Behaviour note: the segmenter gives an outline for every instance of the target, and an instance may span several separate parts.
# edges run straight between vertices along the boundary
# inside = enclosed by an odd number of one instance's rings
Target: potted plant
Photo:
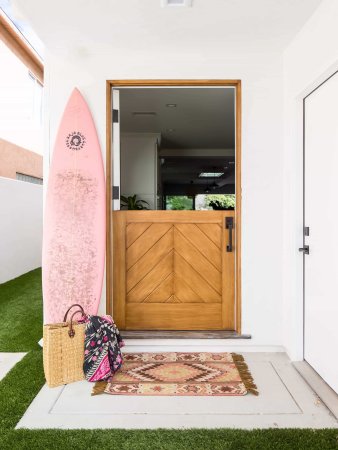
[[[135,194],[132,196],[127,196],[129,197],[123,196],[121,194],[121,204],[125,209],[132,210],[148,210],[149,203],[144,200],[140,199],[137,199],[137,195]]]

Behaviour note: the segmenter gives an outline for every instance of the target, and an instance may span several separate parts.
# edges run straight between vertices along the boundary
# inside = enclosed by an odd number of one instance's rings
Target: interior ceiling
[[[161,134],[161,148],[171,148],[234,149],[235,143],[235,88],[143,88],[139,89],[120,89],[121,132],[148,132]],[[167,104],[175,104],[177,107],[168,107]],[[147,111],[156,115],[145,115]]]
[[[191,184],[198,185],[202,185],[206,187],[211,185],[215,182],[220,187],[225,185],[234,183],[235,163],[235,157],[207,157],[162,157],[161,174],[161,179],[164,184],[178,184],[187,185]],[[213,177],[204,178],[198,176],[203,172],[218,173],[223,173],[224,175],[217,177]]]
[[[108,52],[111,56],[128,51],[131,55],[142,50],[150,54],[155,51],[179,53],[189,51],[220,55],[224,55],[227,51],[260,53],[264,51],[281,51],[303,26],[322,0],[193,0],[192,8],[178,7],[161,8],[161,0],[101,0],[96,2],[92,0],[60,0],[56,1],[36,0],[11,0],[16,16],[21,16],[28,21],[47,47],[55,53],[79,55],[101,52]],[[153,65],[156,69],[156,59]]]

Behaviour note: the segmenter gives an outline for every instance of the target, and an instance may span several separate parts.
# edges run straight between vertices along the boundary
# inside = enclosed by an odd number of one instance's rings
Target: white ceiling
[[[204,193],[205,188],[212,185],[215,181],[218,187],[213,189],[213,193],[232,193],[235,181],[234,177],[235,173],[235,160],[234,156],[230,157],[214,157],[209,155],[206,149],[204,157],[163,157],[161,167],[161,180],[164,186],[173,185],[177,185],[184,186],[189,185],[195,189],[195,193]],[[216,177],[212,176],[203,178],[199,176],[202,172],[208,172],[212,174],[216,172],[223,173],[220,177]]]
[[[144,88],[146,89],[120,89],[121,132],[149,132],[161,134],[161,148],[171,148],[235,149],[235,128],[234,105],[235,99],[234,88]],[[155,115],[134,115],[135,112],[148,112],[155,113]],[[176,104],[176,107],[167,107],[166,104]]]
[[[154,47],[161,47],[163,52],[180,50],[197,52],[201,43],[211,53],[225,53],[229,48],[247,52],[279,51],[285,47],[305,23],[322,0],[193,0],[192,8],[178,7],[161,8],[161,0],[47,0],[12,0],[13,7],[28,20],[47,47],[56,52],[68,52],[72,49],[81,49],[89,54],[99,51],[109,51],[113,48],[117,53],[127,50],[131,52],[146,51],[150,53]]]

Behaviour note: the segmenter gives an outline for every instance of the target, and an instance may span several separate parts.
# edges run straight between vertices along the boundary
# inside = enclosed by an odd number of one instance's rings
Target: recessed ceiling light
[[[151,112],[145,111],[139,111],[135,112],[132,112],[132,115],[135,116],[156,116],[156,112],[149,111]]]
[[[170,128],[165,131],[169,132],[173,132],[176,130],[174,128]]]
[[[218,178],[225,174],[223,173],[225,172],[203,172],[199,174],[199,177],[208,178]]]
[[[161,0],[161,3],[162,7],[175,6],[180,6],[191,7],[192,5],[192,0]]]
[[[178,105],[173,103],[170,103],[166,104],[166,107],[171,108],[176,108],[177,106]]]

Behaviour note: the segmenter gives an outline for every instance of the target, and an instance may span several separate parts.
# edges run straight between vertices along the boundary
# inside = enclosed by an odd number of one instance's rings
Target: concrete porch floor
[[[239,428],[247,429],[258,428],[338,428],[338,424],[335,418],[293,366],[285,353],[243,353],[261,394],[257,397],[250,394],[242,397],[154,397],[101,395],[90,397],[92,385],[84,381],[61,387],[50,389],[45,384],[18,424],[17,428],[45,429],[50,428],[70,429],[121,428],[133,429],[152,428]],[[136,351],[142,351],[141,345]]]
[[[1,351],[0,356],[0,380],[5,377],[10,370],[24,357],[26,353],[22,352],[18,352],[14,353],[9,352],[3,353]]]

